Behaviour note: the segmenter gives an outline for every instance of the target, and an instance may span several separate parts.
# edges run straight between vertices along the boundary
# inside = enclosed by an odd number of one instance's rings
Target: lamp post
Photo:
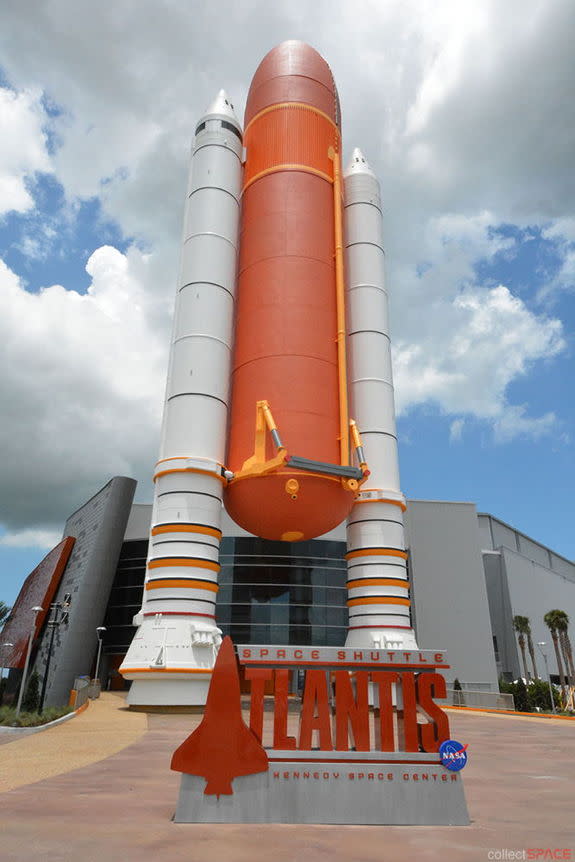
[[[14,644],[10,642],[5,642],[1,645],[2,647],[2,664],[0,668],[0,684],[1,686],[4,677],[5,663],[5,649],[14,646]],[[3,687],[0,690],[0,706],[2,705],[3,701],[4,690]]]
[[[56,630],[63,622],[67,622],[69,613],[68,609],[71,601],[71,593],[66,593],[62,602],[56,602],[51,604],[52,619],[48,621],[48,626],[51,627],[51,632],[47,658],[45,667],[39,706],[39,714],[42,714],[47,686],[49,670],[51,661],[53,645]]]
[[[16,717],[20,714],[21,706],[24,693],[28,669],[32,646],[36,625],[37,614],[43,611],[43,607],[36,606],[31,609],[34,612],[34,616],[32,625],[28,640],[28,644],[24,668],[20,688],[16,709]]]
[[[547,655],[542,648],[546,645],[546,642],[537,642],[537,645],[543,657],[546,669],[547,676],[552,710],[555,715],[556,711],[554,699],[554,695],[552,687],[548,665]]]
[[[104,634],[107,630],[107,628],[103,626],[99,626],[96,630],[97,635],[98,639],[98,646],[97,659],[94,677],[94,681],[97,681],[99,677],[98,678],[103,638]]]

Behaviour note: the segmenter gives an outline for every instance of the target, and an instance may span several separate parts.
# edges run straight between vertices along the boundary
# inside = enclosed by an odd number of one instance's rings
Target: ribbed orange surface
[[[247,154],[244,176],[244,188],[250,185],[254,178],[279,166],[298,166],[311,169],[331,179],[333,175],[333,162],[328,155],[329,149],[337,146],[338,130],[326,116],[317,112],[302,104],[292,103],[282,105],[257,116],[247,129],[244,140]]]
[[[257,400],[268,400],[288,453],[330,463],[340,463],[339,438],[339,408],[333,183],[333,164],[328,151],[338,143],[338,99],[329,68],[317,52],[300,42],[287,42],[272,51],[263,60],[253,80],[246,107],[246,159],[242,208],[236,332],[232,378],[232,397],[227,464],[236,473],[253,454]],[[308,539],[330,530],[345,518],[353,502],[353,494],[336,478],[283,469],[276,473],[233,481],[225,491],[225,505],[234,520],[253,534],[270,539]],[[291,477],[300,483],[295,501],[285,485]],[[276,454],[269,437],[266,457]]]

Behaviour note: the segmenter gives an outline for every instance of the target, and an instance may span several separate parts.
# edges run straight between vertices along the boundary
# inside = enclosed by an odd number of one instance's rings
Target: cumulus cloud
[[[41,93],[36,89],[25,89],[17,93],[0,86],[0,127],[3,131],[0,135],[0,216],[12,211],[23,213],[30,209],[34,202],[25,182],[37,172],[49,172],[51,168],[46,139],[42,126],[45,117],[41,102]]]
[[[166,308],[146,286],[146,279],[155,275],[145,255],[133,248],[125,256],[112,247],[101,247],[92,254],[86,267],[92,281],[85,296],[56,284],[33,294],[26,291],[15,273],[0,260],[0,355],[3,372],[0,381],[0,401],[3,405],[0,441],[3,457],[0,518],[11,534],[27,524],[57,524],[112,475],[132,475],[149,483],[150,466],[158,443],[157,437],[164,385],[168,335]],[[26,534],[16,533],[20,538],[4,540],[19,543]]]
[[[36,548],[44,550],[48,550],[54,547],[62,539],[62,533],[58,530],[25,529],[12,532],[8,532],[0,536],[0,546],[15,548]]]
[[[552,278],[542,286],[538,293],[538,298],[542,301],[555,298],[563,291],[573,292],[575,288],[575,218],[566,217],[557,220],[543,230],[542,234],[545,239],[551,242],[560,261],[560,266]]]
[[[463,430],[465,423],[464,419],[459,418],[450,423],[449,438],[451,443],[458,442],[462,439]]]
[[[536,363],[556,358],[564,348],[561,324],[503,286],[484,285],[477,279],[477,264],[515,253],[517,241],[493,230],[503,223],[544,226],[563,263],[552,283],[540,284],[540,295],[572,283],[575,116],[572,110],[574,4],[569,0],[442,2],[360,0],[334,8],[328,1],[278,3],[256,0],[179,3],[175,0],[121,0],[97,10],[86,0],[4,0],[0,41],[6,74],[18,92],[9,96],[35,132],[36,147],[10,170],[20,184],[12,207],[26,209],[31,203],[24,179],[35,171],[53,169],[72,209],[77,198],[99,197],[104,211],[134,243],[125,255],[109,247],[96,249],[87,264],[92,284],[85,297],[75,293],[73,284],[48,286],[36,296],[27,293],[15,272],[0,267],[0,343],[8,368],[0,394],[9,411],[0,438],[8,454],[4,499],[11,501],[4,515],[13,530],[46,517],[46,500],[54,500],[53,519],[62,518],[114,472],[147,477],[155,454],[190,139],[198,117],[221,85],[232,95],[240,117],[254,67],[271,46],[286,38],[304,38],[320,50],[332,66],[342,100],[345,150],[360,144],[382,180],[398,408],[403,411],[430,401],[452,417],[451,438],[460,439],[467,415],[489,422],[502,443],[520,434],[538,438],[553,426],[555,415],[531,416],[529,405],[509,404],[508,387]],[[26,236],[20,248],[38,259],[49,246],[40,236]],[[39,110],[39,86],[60,109],[48,118]],[[57,146],[49,162],[41,123],[48,121]],[[35,494],[20,494],[23,481]]]
[[[512,426],[524,433],[530,428],[538,435],[551,423],[551,416],[545,417],[545,422],[527,419],[524,408],[509,407],[506,400],[506,391],[511,381],[526,373],[533,362],[554,357],[565,347],[560,321],[536,315],[504,286],[489,289],[470,289],[456,296],[451,303],[439,300],[426,309],[427,334],[422,333],[417,343],[396,339],[394,363],[398,409],[400,413],[415,405],[427,402],[437,403],[446,413],[466,413],[498,423],[500,428],[499,439],[510,439]]]
[[[495,421],[494,426],[495,439],[499,442],[508,442],[519,436],[525,436],[538,439],[556,431],[556,417],[553,412],[549,412],[539,417],[529,417],[526,413],[526,407],[522,405],[509,405],[502,412],[501,416]]]

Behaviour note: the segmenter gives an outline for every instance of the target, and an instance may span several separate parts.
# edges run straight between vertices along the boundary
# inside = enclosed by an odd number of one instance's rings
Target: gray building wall
[[[446,649],[453,669],[446,675],[449,683],[457,676],[464,687],[496,690],[500,672],[516,678],[522,671],[512,620],[517,613],[531,618],[534,641],[546,641],[551,673],[557,672],[550,634],[542,622],[543,613],[554,607],[562,608],[575,622],[575,564],[492,516],[476,513],[474,504],[437,501],[410,501],[406,515],[406,535],[410,558],[414,624],[420,648]],[[123,540],[148,539],[152,507],[148,504],[132,504],[136,481],[117,476],[67,520],[64,535],[74,535],[77,541],[55,599],[61,601],[66,591],[72,594],[69,623],[57,630],[50,672],[47,705],[66,702],[75,677],[91,672],[97,645],[95,628],[102,624]],[[35,667],[43,678],[50,629],[44,628]],[[223,512],[222,529],[225,536],[249,535]],[[345,541],[344,523],[323,538]],[[498,664],[493,649],[493,634],[497,638]],[[537,653],[538,671],[543,674],[543,662]]]
[[[551,609],[560,609],[566,611],[571,621],[575,621],[575,585],[572,580],[564,577],[551,569],[507,548],[501,548],[501,557],[510,599],[509,615],[504,622],[508,630],[512,630],[514,616],[518,614],[529,617],[534,645],[544,640],[551,675],[559,673],[550,632],[543,620],[544,614]],[[540,676],[545,676],[544,663],[540,653],[535,645],[537,670]],[[503,668],[503,671],[512,671],[515,679],[519,673],[519,655],[515,667]],[[528,653],[527,665],[531,673],[531,665]]]
[[[483,552],[483,559],[492,631],[497,645],[496,660],[498,675],[506,675],[514,680],[520,675],[520,661],[517,641],[511,622],[513,615],[506,573],[501,552],[488,550]]]
[[[406,513],[406,533],[410,557],[410,575],[415,613],[415,625],[418,644],[423,649],[446,649],[452,669],[445,674],[449,683],[457,677],[463,685],[471,689],[498,690],[498,680],[494,654],[487,591],[483,569],[479,528],[475,505],[471,503],[452,503],[440,501],[410,501]]]
[[[137,481],[124,477],[115,477],[66,521],[63,536],[75,536],[76,541],[54,601],[61,602],[67,592],[72,596],[68,622],[56,629],[45,702],[46,707],[68,703],[70,691],[77,676],[90,674],[97,646],[96,628],[102,623],[115,573]],[[43,681],[48,654],[51,629],[45,624],[41,637],[34,666]]]
[[[136,504],[132,504],[127,524],[124,539],[126,541],[143,539],[148,540],[151,526],[152,504]]]
[[[566,611],[570,619],[575,623],[575,564],[493,516],[481,513],[479,517],[485,574],[493,632],[496,637],[499,651],[498,671],[514,679],[524,674],[516,636],[513,629],[513,616],[520,615],[529,617],[535,647],[537,669],[540,676],[545,676],[544,663],[536,644],[544,640],[551,674],[558,674],[558,669],[550,633],[543,621],[545,612],[556,608]],[[528,670],[533,671],[528,652]]]

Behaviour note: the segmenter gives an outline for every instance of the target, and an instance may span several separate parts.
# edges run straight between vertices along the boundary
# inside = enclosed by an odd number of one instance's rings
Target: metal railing
[[[515,710],[514,698],[512,694],[504,693],[470,690],[466,689],[462,691],[451,689],[447,689],[447,699],[443,702],[447,705],[474,707],[488,709],[511,710]]]

